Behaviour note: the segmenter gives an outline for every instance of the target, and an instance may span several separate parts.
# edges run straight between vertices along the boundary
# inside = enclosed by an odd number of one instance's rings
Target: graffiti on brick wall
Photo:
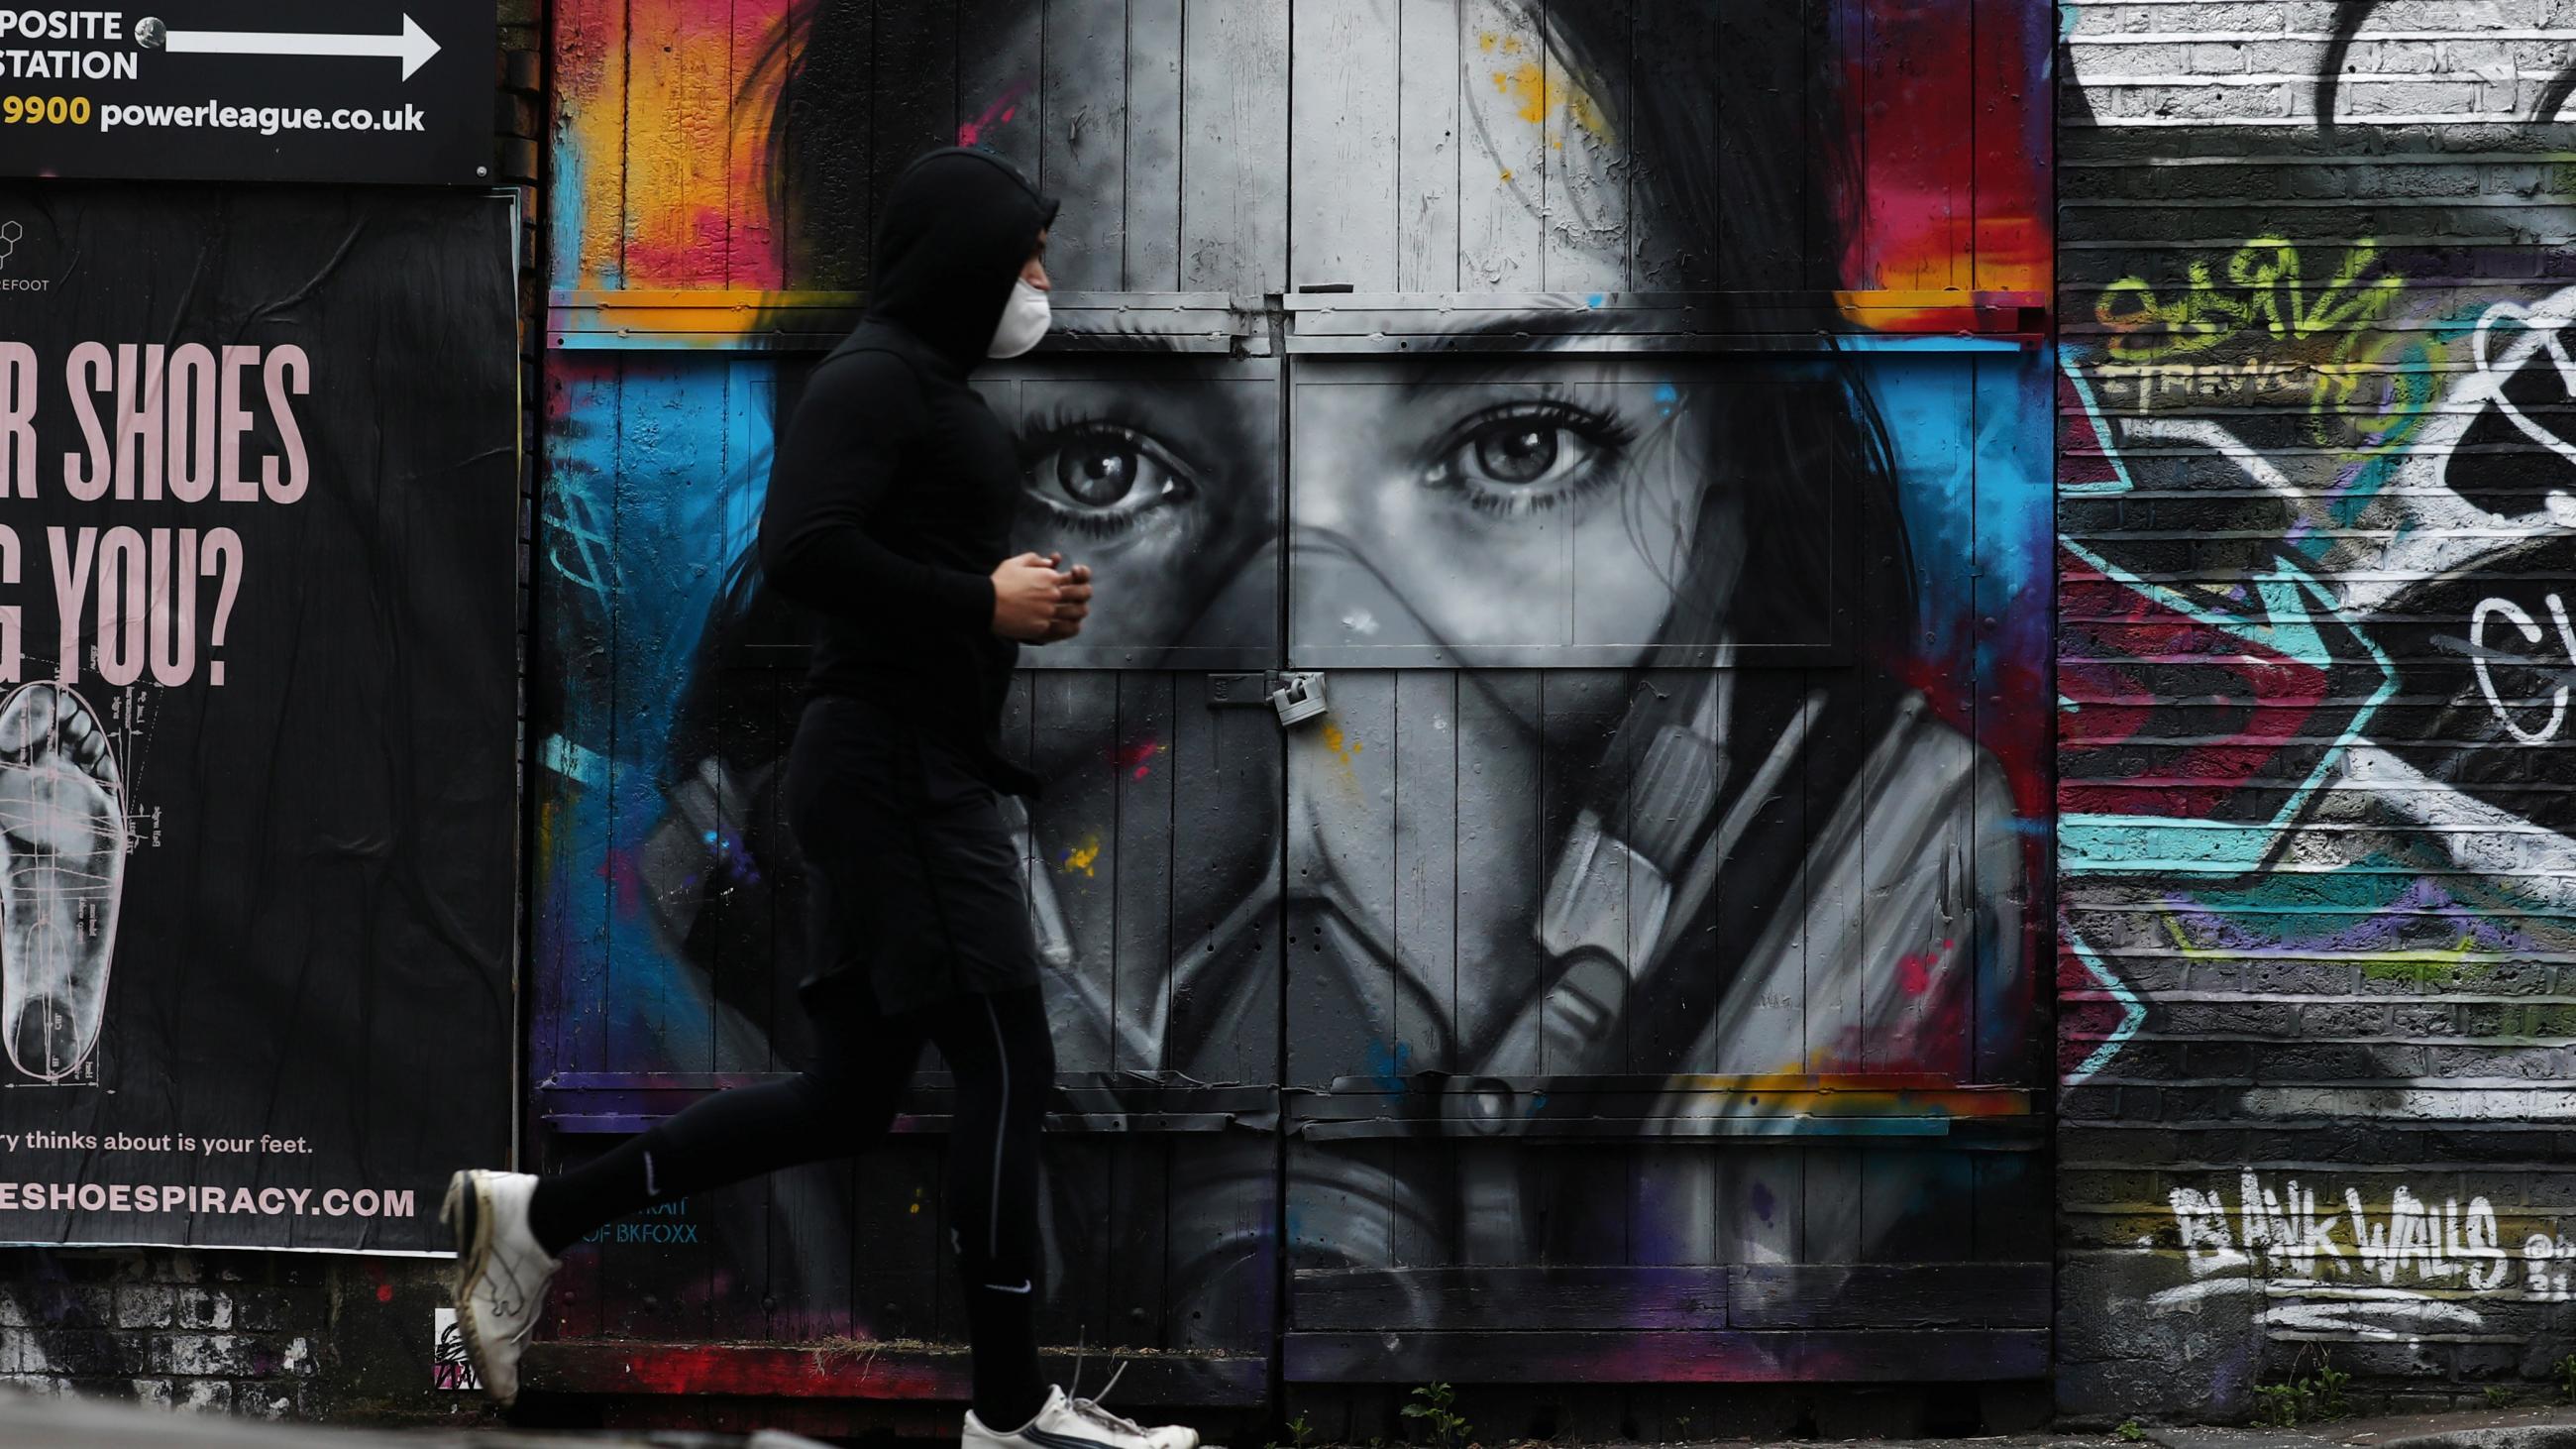
[[[2188,1280],[2150,1295],[2149,1306],[2158,1311],[2184,1310],[2219,1294],[2255,1300],[2258,1321],[2273,1329],[2401,1338],[2447,1326],[2472,1331],[2485,1325],[2477,1300],[2495,1294],[2516,1302],[2568,1301],[2567,1241],[2548,1229],[2518,1234],[2485,1196],[2420,1197],[2407,1186],[2322,1185],[2291,1176],[2245,1171],[2234,1188],[2176,1186],[2168,1193],[2174,1235],[2188,1270]]]
[[[2567,98],[2565,21],[2538,4],[2503,1],[2454,13],[2371,3],[2341,5],[2309,31],[2284,6],[2235,7],[2189,47],[2070,8],[2062,139],[2066,346],[2060,383],[2060,1025],[2075,1264],[2120,1275],[2113,1302],[2072,1295],[2074,1316],[2150,1308],[2078,1354],[2154,1365],[2156,1397],[2210,1409],[2240,1408],[2252,1383],[2318,1342],[2406,1344],[2361,1372],[2508,1376],[2561,1354],[2545,1305],[2565,1301],[2570,1271],[2545,1126],[2563,1116],[2573,982],[2554,966],[2576,941],[2563,688],[2576,674],[2568,564],[2576,550],[2576,377],[2562,336],[2576,298],[2556,251],[2576,229],[2569,173],[2524,151]]]

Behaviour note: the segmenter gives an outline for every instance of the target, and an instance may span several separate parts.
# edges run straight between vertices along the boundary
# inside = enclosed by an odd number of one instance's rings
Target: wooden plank
[[[1377,933],[1392,913],[1396,883],[1394,784],[1397,737],[1397,677],[1389,672],[1336,671],[1329,678],[1329,714],[1287,732],[1289,834],[1286,867],[1293,897],[1286,954],[1288,1081],[1304,1084],[1352,1074],[1399,1075],[1408,1068],[1412,1048],[1390,1035],[1396,993],[1404,989]]]
[[[666,7],[659,22],[667,31],[628,48],[629,82],[626,103],[625,282],[639,287],[723,287],[728,272],[731,30],[729,6]]]
[[[642,1219],[648,1233],[667,1238],[675,1250],[685,1250],[691,1237],[704,1244],[704,1280],[690,1289],[704,1295],[706,1334],[717,1340],[770,1337],[774,1302],[783,1286],[773,1270],[771,1206],[777,1185],[771,1176],[764,1176],[690,1197],[671,1221],[659,1224],[649,1215]]]
[[[957,31],[957,7],[950,3],[896,5],[881,9],[866,92],[870,129],[870,177],[869,222],[872,229],[885,212],[888,189],[906,168],[923,153],[955,144],[958,129],[960,41]]]
[[[1169,1348],[1170,1285],[1168,1276],[1169,1178],[1172,1155],[1191,1149],[1171,1142],[1139,1139],[1104,1142],[1101,1152],[1111,1168],[1108,1231],[1105,1244],[1104,1337],[1110,1347]]]
[[[1742,1265],[1729,1270],[1727,1322],[1737,1328],[1780,1329],[1847,1328],[1894,1329],[1982,1328],[1987,1329],[2046,1328],[2052,1319],[2053,1269],[2047,1262],[1998,1262],[1969,1264],[1947,1263],[1912,1266]]]
[[[738,1294],[766,1312],[765,1338],[783,1341],[812,1341],[850,1336],[854,1330],[852,1312],[859,1263],[901,1256],[906,1236],[871,1241],[864,1259],[853,1249],[855,1164],[847,1159],[794,1167],[772,1175],[767,1181],[766,1272],[756,1291]],[[880,1283],[872,1296],[879,1301],[893,1295]]]
[[[782,182],[792,197],[787,216],[773,221],[786,227],[785,285],[797,289],[862,289],[869,274],[871,198],[876,171],[872,105],[853,101],[873,87],[877,0],[845,0],[811,9],[795,71],[795,89],[783,120],[788,171]]]
[[[1739,1264],[1769,1264],[1795,1262],[1799,1257],[1804,1225],[1806,1150],[1794,1147],[1754,1148],[1720,1154],[1698,1154],[1717,1158],[1718,1244],[1722,1261]]]
[[[772,216],[768,152],[789,62],[785,44],[790,22],[790,0],[731,0],[730,37],[730,101],[727,124],[726,286],[731,289],[772,290],[784,285],[785,268],[779,217]]]
[[[1627,118],[1632,114],[1632,36],[1635,9],[1630,0],[1584,0],[1583,4],[1550,8],[1542,133],[1547,149],[1544,167],[1546,210],[1544,278],[1548,290],[1572,293],[1611,292],[1629,286],[1630,212]]]
[[[541,1337],[564,1339],[591,1339],[600,1336],[603,1322],[599,1245],[577,1240],[560,1253],[560,1267],[548,1290],[539,1329]],[[539,1172],[559,1173],[590,1155],[587,1144],[573,1143],[586,1149],[578,1154],[566,1153],[564,1139],[547,1137],[537,1139],[541,1155]]]
[[[1674,1147],[1643,1143],[1634,1150],[1629,1180],[1628,1262],[1646,1266],[1715,1264],[1727,1261],[1721,1246],[1720,1168],[1725,1155],[1693,1146]]]
[[[1686,218],[1698,228],[1715,230],[1704,242],[1715,247],[1716,285],[1725,288],[1777,288],[1803,285],[1806,273],[1803,256],[1807,174],[1807,94],[1816,77],[1803,63],[1807,14],[1817,9],[1823,0],[1789,0],[1785,3],[1715,6],[1719,38],[1707,85],[1717,100],[1715,166],[1717,204],[1705,218]]]
[[[1975,127],[1973,273],[1976,288],[2049,290],[2053,268],[2052,220],[2049,214],[2054,138],[2049,89],[2054,12],[2012,0],[1973,0],[1968,26],[1974,51],[1969,89]]]
[[[1867,847],[1851,796],[1865,792],[1871,784],[1857,771],[1883,741],[1884,721],[1855,720],[1856,711],[1829,707],[1820,711],[1810,730],[1811,747],[1801,754],[1802,793],[1813,803],[1803,823],[1807,887],[1794,947],[1802,958],[1805,1069],[1825,1073],[1866,1070],[1861,1047],[1864,1025],[1862,973],[1873,967],[1853,949],[1868,910],[1860,858]],[[1807,671],[1802,681],[1810,690],[1830,690],[1847,682],[1842,672]]]
[[[1844,947],[1854,962],[1860,1000],[1863,1061],[1873,1069],[1928,1071],[1964,1078],[1970,1063],[1975,1009],[1969,977],[1974,968],[1972,870],[1975,835],[1972,747],[1948,726],[1928,719],[1910,731],[1885,783],[1854,783],[1870,797],[1871,813],[1859,841],[1863,875],[1858,933]],[[1971,540],[1980,529],[1975,507],[1977,401],[1973,358],[1895,359],[1879,376],[1904,379],[1887,425],[1908,440],[1909,464],[1947,486],[1931,488],[1945,517],[1919,520],[1932,536]],[[1954,598],[1971,592],[1975,582],[1952,567],[1933,577],[1940,554],[1927,549],[1914,552],[1918,596]],[[1969,693],[1964,680],[1923,678],[1926,695],[1953,699]],[[1965,650],[1933,665],[1945,674],[1968,666]],[[1921,625],[1909,619],[1908,633],[1921,640]],[[1867,540],[1872,558],[1883,544]]]
[[[726,426],[723,388],[707,386],[704,365],[677,358],[626,362],[619,394],[614,515],[615,563],[621,582],[607,699],[622,734],[604,762],[611,802],[608,867],[620,852],[637,852],[674,810],[666,791],[666,741],[645,723],[667,721],[687,685],[688,657],[672,647],[668,631],[684,624],[675,618],[654,622],[674,601],[697,592],[707,539],[688,536],[671,521],[708,511],[688,498],[721,473]],[[698,969],[674,958],[653,882],[632,868],[613,882],[617,893],[608,916],[608,1007],[614,1015],[610,1045],[622,1065],[704,1070],[711,1063],[712,1003]]]
[[[548,207],[553,233],[548,286],[557,289],[616,289],[625,286],[624,258],[628,71],[627,0],[565,0],[552,8],[552,146]]]
[[[847,1245],[846,1262],[817,1246],[814,1298],[827,1302],[832,1269],[845,1273],[849,1334],[868,1339],[935,1340],[955,1327],[955,1258],[944,1235],[944,1143],[897,1138],[860,1153],[846,1182],[856,1184],[847,1206],[834,1214],[845,1223],[841,1235]],[[818,1176],[814,1207],[830,1210],[832,1184]]]
[[[1415,984],[1415,991],[1390,991],[1389,1039],[1410,1046],[1410,1060],[1415,1070],[1457,1071],[1461,1057],[1451,1029],[1456,1020],[1459,982],[1456,929],[1460,888],[1457,845],[1459,772],[1458,675],[1452,671],[1399,671],[1392,674],[1396,689],[1394,763],[1395,877],[1392,926],[1397,971]]]
[[[1650,2],[1636,7],[1632,97],[1621,119],[1629,167],[1629,286],[1639,290],[1671,290],[1714,285],[1717,268],[1717,226],[1722,211],[1721,176],[1725,169],[1719,142],[1718,118],[1725,61],[1718,42],[1721,15],[1748,8]]]
[[[1726,802],[1715,821],[1723,860],[1716,865],[1710,907],[1685,927],[1704,934],[1684,937],[1677,945],[1701,954],[1687,963],[1686,990],[1663,996],[1673,1014],[1695,1019],[1689,1001],[1712,998],[1724,1004],[1724,1031],[1688,1045],[1677,1069],[1728,1073],[1773,1070],[1803,1057],[1811,1034],[1806,932],[1810,885],[1807,856],[1816,817],[1808,809],[1809,783],[1798,766],[1813,744],[1805,732],[1810,676],[1794,671],[1739,670],[1725,676],[1656,675],[1673,690],[1718,688],[1728,744]],[[1654,1059],[1642,1050],[1636,1058],[1641,1070]],[[1670,1036],[1659,1035],[1657,1048],[1669,1051]]]
[[[1040,176],[1046,96],[1042,84],[1043,7],[1024,0],[955,0],[959,42],[956,143],[986,147],[1011,162],[1033,180]]]
[[[1522,1162],[1532,1224],[1532,1247],[1523,1260],[1536,1265],[1563,1266],[1629,1261],[1630,1249],[1627,1234],[1635,1143],[1611,1138],[1552,1148],[1544,1163]]]
[[[562,1394],[715,1396],[966,1401],[972,1378],[965,1348],[860,1342],[836,1352],[773,1345],[637,1341],[621,1343],[549,1343],[533,1345],[524,1363],[523,1381],[530,1390]],[[1123,1402],[1162,1408],[1248,1406],[1265,1402],[1270,1364],[1263,1357],[1176,1353],[1136,1357],[1120,1385]],[[1040,1370],[1058,1382],[1069,1382],[1076,1363],[1073,1351],[1044,1350]]]
[[[1472,1139],[1457,1142],[1454,1168],[1460,1225],[1457,1258],[1461,1263],[1485,1265],[1525,1264],[1533,1259],[1535,1230],[1525,1161],[1516,1143]]]
[[[1366,292],[1398,286],[1400,134],[1400,50],[1397,16],[1391,0],[1309,0],[1292,8],[1292,55],[1290,115],[1290,285],[1347,285]]]
[[[1584,1331],[1508,1333],[1427,1332],[1289,1333],[1282,1340],[1283,1376],[1291,1383],[1489,1384],[1531,1382],[1560,1384],[1989,1381],[2043,1377],[2049,1370],[2049,1334],[2043,1330],[1948,1330],[1937,1332],[1818,1331],[1606,1333]]]
[[[1549,864],[1538,817],[1540,760],[1530,738],[1541,713],[1540,676],[1534,671],[1487,670],[1461,674],[1458,696],[1457,899],[1458,1018],[1451,1031],[1460,1044],[1462,1067],[1480,1075],[1532,1075],[1540,1071],[1544,963],[1524,915],[1507,907],[1510,902],[1535,900]]]
[[[1270,1137],[1239,1133],[1197,1140],[1170,1158],[1166,1245],[1169,1306],[1164,1346],[1176,1352],[1219,1351],[1257,1357],[1272,1352],[1281,1309],[1278,1290],[1283,1216],[1279,1193],[1279,1141]]]
[[[1715,1330],[1725,1328],[1730,1272],[1726,1267],[1533,1266],[1434,1267],[1381,1270],[1300,1270],[1293,1275],[1297,1331],[1447,1330]]]
[[[532,691],[538,727],[549,732],[539,741],[536,932],[539,983],[552,1007],[531,1028],[532,1053],[547,1071],[598,1070],[608,1066],[608,930],[613,883],[599,865],[608,854],[612,819],[605,756],[613,746],[615,716],[608,706],[615,654],[617,571],[614,518],[620,418],[618,371],[605,360],[547,359],[547,478],[536,546],[536,663],[540,679],[554,681],[554,689]]]
[[[1862,1151],[1861,1194],[1862,1250],[1864,1260],[1874,1262],[1936,1262],[1956,1260],[1972,1240],[1975,1199],[1974,1159],[1970,1155],[1899,1148],[1867,1148]]]
[[[1042,1229],[1046,1253],[1036,1320],[1040,1342],[1073,1345],[1101,1341],[1115,1330],[1110,1315],[1111,1277],[1110,1246],[1119,1231],[1113,1215],[1114,1152],[1123,1144],[1102,1140],[1050,1143],[1043,1159]]]
[[[1798,1260],[1811,1264],[1846,1264],[1863,1262],[1862,1175],[1861,1151],[1857,1148],[1810,1148],[1803,1151],[1804,1207]]]
[[[1454,292],[1461,287],[1459,264],[1459,196],[1461,85],[1459,0],[1396,0],[1399,34],[1397,227],[1399,238],[1396,289],[1408,292]]]
[[[1059,1034],[1057,1050],[1059,1071],[1102,1071],[1114,1065],[1110,1036],[1116,1022],[1116,907],[1118,878],[1125,863],[1118,847],[1118,770],[1111,753],[1118,720],[1118,677],[1105,671],[1032,671],[1035,770],[1048,786],[1034,810],[1039,862],[1054,893],[1074,955],[1068,969],[1071,980],[1058,979],[1059,1012],[1079,1008],[1105,1017],[1098,1030]]]
[[[1979,906],[1967,942],[1973,969],[1974,1025],[1970,1070],[1979,1082],[2037,1081],[2049,1061],[2038,949],[2047,938],[2033,927],[2041,912],[2032,901],[2048,859],[2042,842],[2018,828],[2022,819],[2047,818],[2045,799],[2020,800],[2007,761],[2047,762],[2055,749],[2045,671],[2032,667],[2028,654],[2052,636],[2046,589],[2026,588],[2025,571],[2045,568],[2052,468],[2054,379],[2045,357],[1976,360],[1975,577],[1974,731],[1979,751],[1975,765],[1972,893]],[[2022,538],[2000,537],[1986,519],[2023,520]],[[2034,797],[2046,788],[2034,779],[2027,789]],[[2014,818],[1992,818],[2008,809]]]
[[[1535,13],[1519,0],[1463,0],[1461,32],[1461,153],[1458,206],[1460,237],[1459,286],[1464,290],[1544,290],[1546,244],[1543,212],[1546,199],[1545,40]]]
[[[1181,268],[1183,88],[1180,69],[1184,47],[1184,0],[1128,0],[1126,62],[1128,84],[1125,171],[1124,287],[1131,291],[1178,290]]]
[[[694,690],[703,700],[711,674],[718,682],[712,707],[699,706],[715,726],[707,755],[719,763],[727,786],[718,793],[717,840],[706,845],[709,862],[699,915],[709,921],[711,986],[718,1005],[710,1068],[717,1072],[761,1071],[774,1066],[779,1011],[795,1011],[792,990],[781,990],[781,948],[796,935],[792,923],[783,942],[778,919],[778,874],[796,855],[779,808],[788,735],[781,732],[776,670],[730,668],[723,657],[730,640],[713,635],[727,625],[731,602],[719,581],[716,622],[696,653]],[[719,478],[724,533],[716,545],[719,569],[756,556],[758,502],[765,494],[775,368],[765,362],[739,358],[724,365],[724,462]],[[790,988],[802,972],[785,973]]]
[[[1112,745],[1116,870],[1113,882],[1112,994],[1116,1019],[1127,1028],[1113,1038],[1112,1069],[1152,1073],[1168,1066],[1164,1035],[1170,1016],[1173,958],[1173,873],[1176,854],[1196,846],[1174,832],[1172,748],[1177,677],[1171,674],[1131,672],[1116,675],[1116,730]]]
[[[1867,226],[1865,182],[1852,174],[1867,150],[1865,96],[1850,79],[1867,62],[1866,0],[1803,0],[1804,150],[1799,158],[1809,172],[1825,171],[1812,163],[1826,145],[1839,145],[1845,159],[1838,174],[1803,176],[1799,193],[1805,209],[1801,255],[1803,285],[1867,290],[1875,273],[1864,264],[1862,240],[1854,234],[1854,226]]]
[[[1176,960],[1167,1061],[1201,1080],[1224,1082],[1278,1082],[1284,951],[1277,894],[1281,858],[1277,849],[1285,743],[1275,715],[1264,709],[1210,707],[1176,694],[1174,721],[1174,838],[1195,843],[1173,861]]]
[[[1196,0],[1186,10],[1183,61],[1184,114],[1181,285],[1185,289],[1256,295],[1285,289],[1287,258],[1287,196],[1278,182],[1287,160],[1289,7]]]
[[[1975,80],[1980,73],[1971,53],[1969,17],[1962,7],[1927,8],[1861,0],[1866,50],[1859,77],[1865,116],[1861,130],[1862,224],[1867,285],[1904,289],[1974,286]]]
[[[1563,1076],[1622,1070],[1627,1066],[1626,1022],[1635,948],[1629,913],[1633,884],[1622,830],[1631,743],[1619,731],[1626,710],[1627,676],[1615,671],[1557,670],[1538,673],[1541,709],[1537,782],[1541,791],[1541,839],[1562,845],[1526,899],[1535,910],[1545,968],[1557,973],[1547,981],[1538,1070]]]
[[[2053,1241],[2046,1228],[2054,1213],[2054,1179],[2045,1160],[2035,1154],[1982,1154],[1973,1161],[1975,1200],[1971,1256],[1984,1261],[2004,1261],[2028,1256],[2033,1243]]]
[[[590,1235],[598,1247],[601,1335],[612,1338],[632,1338],[664,1333],[683,1338],[706,1339],[712,1330],[709,1295],[716,1252],[708,1241],[675,1241],[674,1224],[704,1227],[691,1210],[710,1206],[713,1195],[660,1203],[642,1213],[607,1223]],[[750,1205],[756,1224],[761,1218],[756,1198]],[[738,1202],[738,1188],[722,1195]]]
[[[1039,181],[1042,189],[1062,202],[1048,250],[1048,268],[1057,284],[1069,289],[1112,290],[1122,287],[1125,249],[1125,155],[1127,144],[1127,0],[1047,0],[1042,51],[1043,121]]]

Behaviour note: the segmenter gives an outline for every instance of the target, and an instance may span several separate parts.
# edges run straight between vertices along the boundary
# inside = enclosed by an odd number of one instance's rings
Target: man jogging
[[[1073,638],[1089,610],[1089,570],[1026,552],[1010,557],[1007,535],[1024,484],[1012,434],[967,383],[977,362],[1028,352],[1046,331],[1048,284],[1040,255],[1057,206],[991,153],[957,147],[929,153],[905,171],[881,202],[870,303],[861,324],[816,370],[779,443],[759,538],[768,583],[818,616],[810,695],[789,755],[786,791],[792,830],[809,875],[815,972],[799,990],[819,1042],[816,1065],[786,1081],[716,1094],[576,1170],[549,1178],[477,1170],[457,1173],[442,1209],[460,1255],[455,1303],[467,1346],[488,1393],[508,1404],[559,1253],[598,1226],[646,1207],[794,1165],[857,1154],[885,1135],[927,1040],[955,1073],[956,1103],[948,1166],[950,1237],[965,1291],[975,1384],[963,1436],[970,1449],[1197,1449],[1193,1430],[1141,1427],[1040,1378],[1035,1324],[1040,1256],[1037,1142],[1055,1066],[1014,842],[998,794],[1033,792],[1035,780],[1000,758],[997,729],[1019,645]]]

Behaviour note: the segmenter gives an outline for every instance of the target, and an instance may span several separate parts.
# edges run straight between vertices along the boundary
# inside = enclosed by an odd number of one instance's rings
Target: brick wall
[[[0,1388],[123,1398],[160,1406],[270,1418],[413,1420],[485,1416],[481,1395],[432,1390],[433,1314],[447,1299],[445,1261],[234,1252],[0,1249]],[[544,297],[539,196],[543,0],[500,0],[497,9],[501,54],[496,89],[496,183],[519,187],[522,207],[521,338],[523,398],[535,398]],[[537,410],[527,410],[522,475],[522,661],[525,657],[525,550],[537,455]]]
[[[2060,472],[2061,1406],[2091,1416],[2245,1412],[2263,1387],[2349,1372],[2356,1396],[2441,1405],[2529,1395],[2576,1344],[2570,1033],[2576,1031],[2576,858],[2563,672],[2574,666],[2576,424],[2560,331],[2576,303],[2571,128],[2537,119],[2576,51],[2576,5],[2556,0],[2136,4],[2065,6],[2059,80]]]

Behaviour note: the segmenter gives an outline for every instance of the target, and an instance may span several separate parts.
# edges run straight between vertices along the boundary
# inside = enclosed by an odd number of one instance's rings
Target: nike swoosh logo
[[[1033,1280],[1024,1280],[1022,1284],[1016,1286],[996,1284],[989,1284],[983,1285],[989,1290],[1023,1295],[1031,1293],[1033,1289]]]
[[[1021,1431],[1026,1438],[1046,1449],[1116,1449],[1100,1441],[1075,1436],[1054,1434],[1038,1429],[1033,1425]]]

